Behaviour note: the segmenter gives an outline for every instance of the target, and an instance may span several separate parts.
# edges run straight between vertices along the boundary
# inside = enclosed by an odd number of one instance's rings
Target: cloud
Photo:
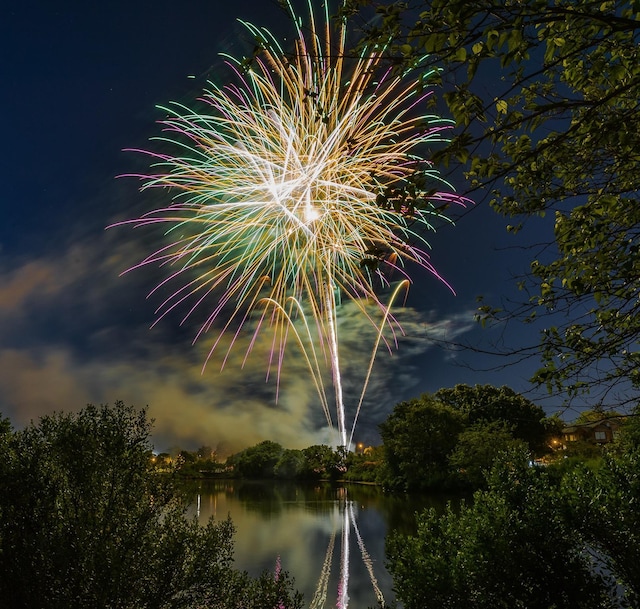
[[[0,346],[0,411],[19,427],[40,416],[58,410],[73,411],[89,403],[106,403],[120,399],[140,407],[149,405],[149,415],[155,419],[154,440],[162,450],[172,444],[195,448],[199,444],[219,444],[231,452],[268,438],[293,449],[330,441],[331,437],[316,390],[299,346],[290,335],[280,371],[273,363],[268,374],[273,339],[268,331],[260,334],[247,358],[246,351],[254,329],[250,321],[227,356],[231,335],[226,335],[202,372],[214,335],[210,333],[191,346],[196,327],[179,327],[180,316],[167,318],[151,329],[154,303],[144,298],[160,272],[150,268],[120,277],[119,273],[141,257],[134,243],[119,244],[117,235],[110,232],[25,260],[10,260],[5,256],[0,272]],[[455,338],[473,325],[471,311],[440,317],[436,312],[423,313],[406,307],[393,311],[401,327],[395,324],[395,336],[388,329],[383,336],[392,347],[391,353],[379,345],[358,423],[358,431],[371,438],[394,404],[415,394],[428,354],[441,338]],[[354,302],[341,305],[338,318],[342,382],[350,427],[366,379],[370,358],[376,342],[376,330]],[[318,359],[333,421],[335,417],[331,374],[320,349]]]
[[[0,404],[4,415],[10,414],[13,422],[20,426],[44,414],[51,413],[57,410],[75,409],[86,401],[81,384],[76,374],[69,374],[69,364],[67,355],[63,352],[49,351],[45,353],[35,353],[27,350],[3,349],[0,353],[0,394],[2,398]]]
[[[54,291],[57,287],[50,265],[42,264],[35,262],[29,262],[20,267],[17,271],[5,273],[0,289],[0,310],[4,315],[20,309],[25,301],[37,290],[45,294]]]

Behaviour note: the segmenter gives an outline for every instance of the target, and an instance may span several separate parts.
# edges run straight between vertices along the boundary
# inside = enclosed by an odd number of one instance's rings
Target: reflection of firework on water
[[[374,573],[372,560],[365,546],[359,530],[353,506],[353,502],[349,502],[349,508],[350,518],[356,535],[363,562],[367,570],[377,599],[380,607],[384,607],[384,597]]]
[[[349,598],[348,592],[349,574],[349,558],[350,516],[348,508],[348,503],[346,500],[344,504],[343,523],[341,541],[341,547],[340,576],[338,588],[338,597],[336,605],[337,609],[347,609]]]
[[[323,609],[327,598],[327,594],[329,579],[331,571],[331,565],[333,558],[333,552],[335,543],[336,531],[332,532],[322,568],[321,573],[315,593],[311,603],[310,604],[309,609]]]
[[[355,532],[362,559],[369,576],[379,607],[385,607],[385,600],[374,573],[372,560],[365,546],[358,527],[353,502],[346,498],[346,491],[344,491],[343,498],[340,502],[341,515],[339,519],[341,538],[339,579],[337,589],[337,600],[335,606],[339,609],[348,609],[349,599],[350,531],[353,526]],[[331,534],[327,550],[315,593],[308,609],[321,609],[326,606],[327,592],[333,558],[333,554],[337,532],[334,528]]]
[[[153,263],[170,264],[172,271],[160,287],[176,279],[183,283],[157,308],[161,317],[178,306],[186,306],[185,319],[210,296],[214,304],[195,339],[218,323],[219,336],[213,343],[209,358],[225,332],[233,335],[232,345],[250,314],[257,318],[256,333],[269,327],[273,333],[270,365],[280,371],[287,341],[295,336],[309,364],[328,423],[333,426],[331,411],[322,383],[323,353],[333,374],[340,444],[348,446],[338,353],[337,309],[342,298],[353,299],[376,327],[397,325],[377,291],[388,285],[390,273],[409,279],[406,263],[413,263],[439,277],[429,260],[424,234],[450,203],[463,204],[461,197],[433,189],[437,176],[430,164],[419,157],[427,143],[440,140],[444,122],[421,112],[429,93],[421,90],[428,73],[412,79],[384,64],[385,46],[370,46],[352,60],[345,57],[347,23],[342,19],[335,28],[325,5],[322,25],[317,22],[309,2],[310,21],[305,27],[288,5],[296,30],[295,50],[287,54],[268,31],[245,23],[257,44],[254,58],[239,60],[227,56],[235,81],[222,87],[212,83],[201,99],[207,110],[198,113],[176,103],[165,109],[163,145],[174,152],[146,152],[155,162],[149,175],[141,175],[145,188],[170,188],[175,195],[171,203],[128,222],[140,225],[167,224],[168,244],[146,257],[135,268]],[[378,309],[382,323],[368,313],[372,302]],[[292,323],[303,318],[302,331]]]

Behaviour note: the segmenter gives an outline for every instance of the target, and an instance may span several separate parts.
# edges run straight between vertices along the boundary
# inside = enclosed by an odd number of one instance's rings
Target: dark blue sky
[[[277,2],[251,0],[237,3],[197,0],[184,2],[120,0],[104,3],[24,1],[4,3],[0,20],[0,105],[3,139],[0,238],[0,411],[18,426],[52,410],[74,410],[89,402],[112,402],[120,398],[141,407],[148,404],[155,420],[157,445],[224,444],[235,449],[268,438],[294,448],[328,439],[321,430],[323,417],[305,376],[291,360],[277,406],[273,399],[273,382],[264,383],[264,366],[252,360],[243,370],[234,358],[221,375],[214,364],[200,373],[208,339],[192,347],[193,327],[178,328],[176,319],[166,319],[150,330],[157,302],[144,299],[162,273],[149,269],[122,277],[118,274],[136,262],[147,245],[127,228],[103,230],[113,221],[138,215],[148,203],[135,180],[114,177],[140,168],[141,159],[122,149],[144,145],[157,131],[158,105],[175,99],[187,103],[199,93],[206,78],[224,78],[219,52],[241,55],[249,39],[235,19],[243,18],[274,30],[287,26]],[[500,371],[482,371],[502,362],[468,352],[457,352],[436,346],[440,340],[465,341],[484,349],[504,335],[515,346],[532,341],[532,329],[513,327],[482,331],[473,321],[476,295],[484,294],[492,303],[513,292],[512,276],[526,269],[531,252],[512,249],[522,241],[505,233],[505,222],[481,202],[453,227],[445,226],[431,238],[434,264],[458,292],[456,297],[427,273],[416,274],[405,312],[397,312],[407,334],[392,357],[381,351],[355,437],[376,442],[376,426],[398,401],[458,383],[506,384],[521,392],[530,388],[526,380],[536,361]],[[343,327],[347,385],[366,367],[361,330],[345,309]],[[535,241],[536,224],[528,236]],[[546,401],[551,412],[557,403]]]

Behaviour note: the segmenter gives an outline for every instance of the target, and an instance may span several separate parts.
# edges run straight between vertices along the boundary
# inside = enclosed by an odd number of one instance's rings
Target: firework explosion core
[[[406,264],[411,262],[441,279],[430,262],[424,235],[448,204],[464,204],[463,198],[433,188],[439,178],[429,162],[418,156],[430,142],[441,141],[446,123],[421,111],[430,92],[421,89],[429,74],[413,78],[385,64],[390,50],[384,45],[369,46],[353,57],[346,57],[347,20],[331,20],[326,7],[320,27],[309,4],[309,21],[305,26],[287,3],[296,31],[295,48],[288,54],[267,30],[244,23],[258,45],[253,57],[240,60],[224,56],[234,73],[233,83],[221,86],[211,83],[201,98],[207,112],[195,112],[177,102],[165,108],[162,142],[175,152],[170,154],[142,151],[154,160],[150,173],[136,176],[144,180],[143,189],[169,187],[175,196],[168,205],[127,222],[137,225],[167,224],[167,243],[132,268],[153,264],[168,264],[173,270],[162,284],[181,283],[158,308],[161,317],[180,305],[187,307],[185,319],[206,300],[215,303],[195,339],[216,325],[218,334],[209,353],[209,358],[225,334],[232,334],[231,347],[250,317],[254,320],[250,351],[260,331],[273,332],[271,358],[266,367],[280,371],[287,342],[293,338],[301,347],[329,425],[333,427],[332,412],[322,379],[327,361],[333,378],[339,444],[349,448],[353,432],[347,436],[340,370],[337,313],[342,299],[351,299],[378,330],[368,373],[385,328],[398,329],[389,309],[394,296],[381,297],[392,273],[401,281],[410,279]],[[366,389],[365,380],[353,427]]]

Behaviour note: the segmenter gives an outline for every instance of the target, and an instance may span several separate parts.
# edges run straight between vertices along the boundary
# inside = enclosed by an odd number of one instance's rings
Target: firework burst
[[[271,368],[280,369],[287,341],[293,338],[302,346],[329,425],[334,423],[322,380],[321,362],[327,360],[333,376],[339,443],[348,446],[338,352],[337,310],[342,299],[352,299],[377,328],[380,342],[383,326],[395,326],[389,303],[378,295],[393,273],[397,279],[409,279],[408,262],[440,277],[428,258],[425,234],[445,206],[465,202],[450,192],[436,192],[437,173],[421,156],[427,144],[440,140],[446,123],[422,112],[429,93],[422,90],[425,74],[413,79],[385,65],[385,46],[366,47],[358,57],[346,58],[347,23],[332,21],[326,8],[320,23],[309,4],[309,20],[305,26],[287,3],[296,32],[295,48],[287,53],[267,30],[243,23],[258,44],[254,57],[240,59],[224,56],[233,73],[232,82],[221,86],[211,83],[201,98],[207,109],[198,113],[178,103],[166,106],[162,140],[172,153],[140,151],[155,159],[149,174],[138,176],[144,180],[143,189],[168,187],[174,195],[169,204],[128,222],[139,225],[168,224],[167,243],[136,265],[167,264],[173,270],[162,284],[179,282],[179,287],[157,308],[160,317],[179,306],[186,307],[185,319],[206,301],[213,304],[195,339],[215,326],[218,330],[209,358],[224,334],[232,334],[231,346],[251,316],[256,321],[249,351],[258,333],[268,327],[273,333]],[[379,316],[371,316],[371,303],[378,307]]]

